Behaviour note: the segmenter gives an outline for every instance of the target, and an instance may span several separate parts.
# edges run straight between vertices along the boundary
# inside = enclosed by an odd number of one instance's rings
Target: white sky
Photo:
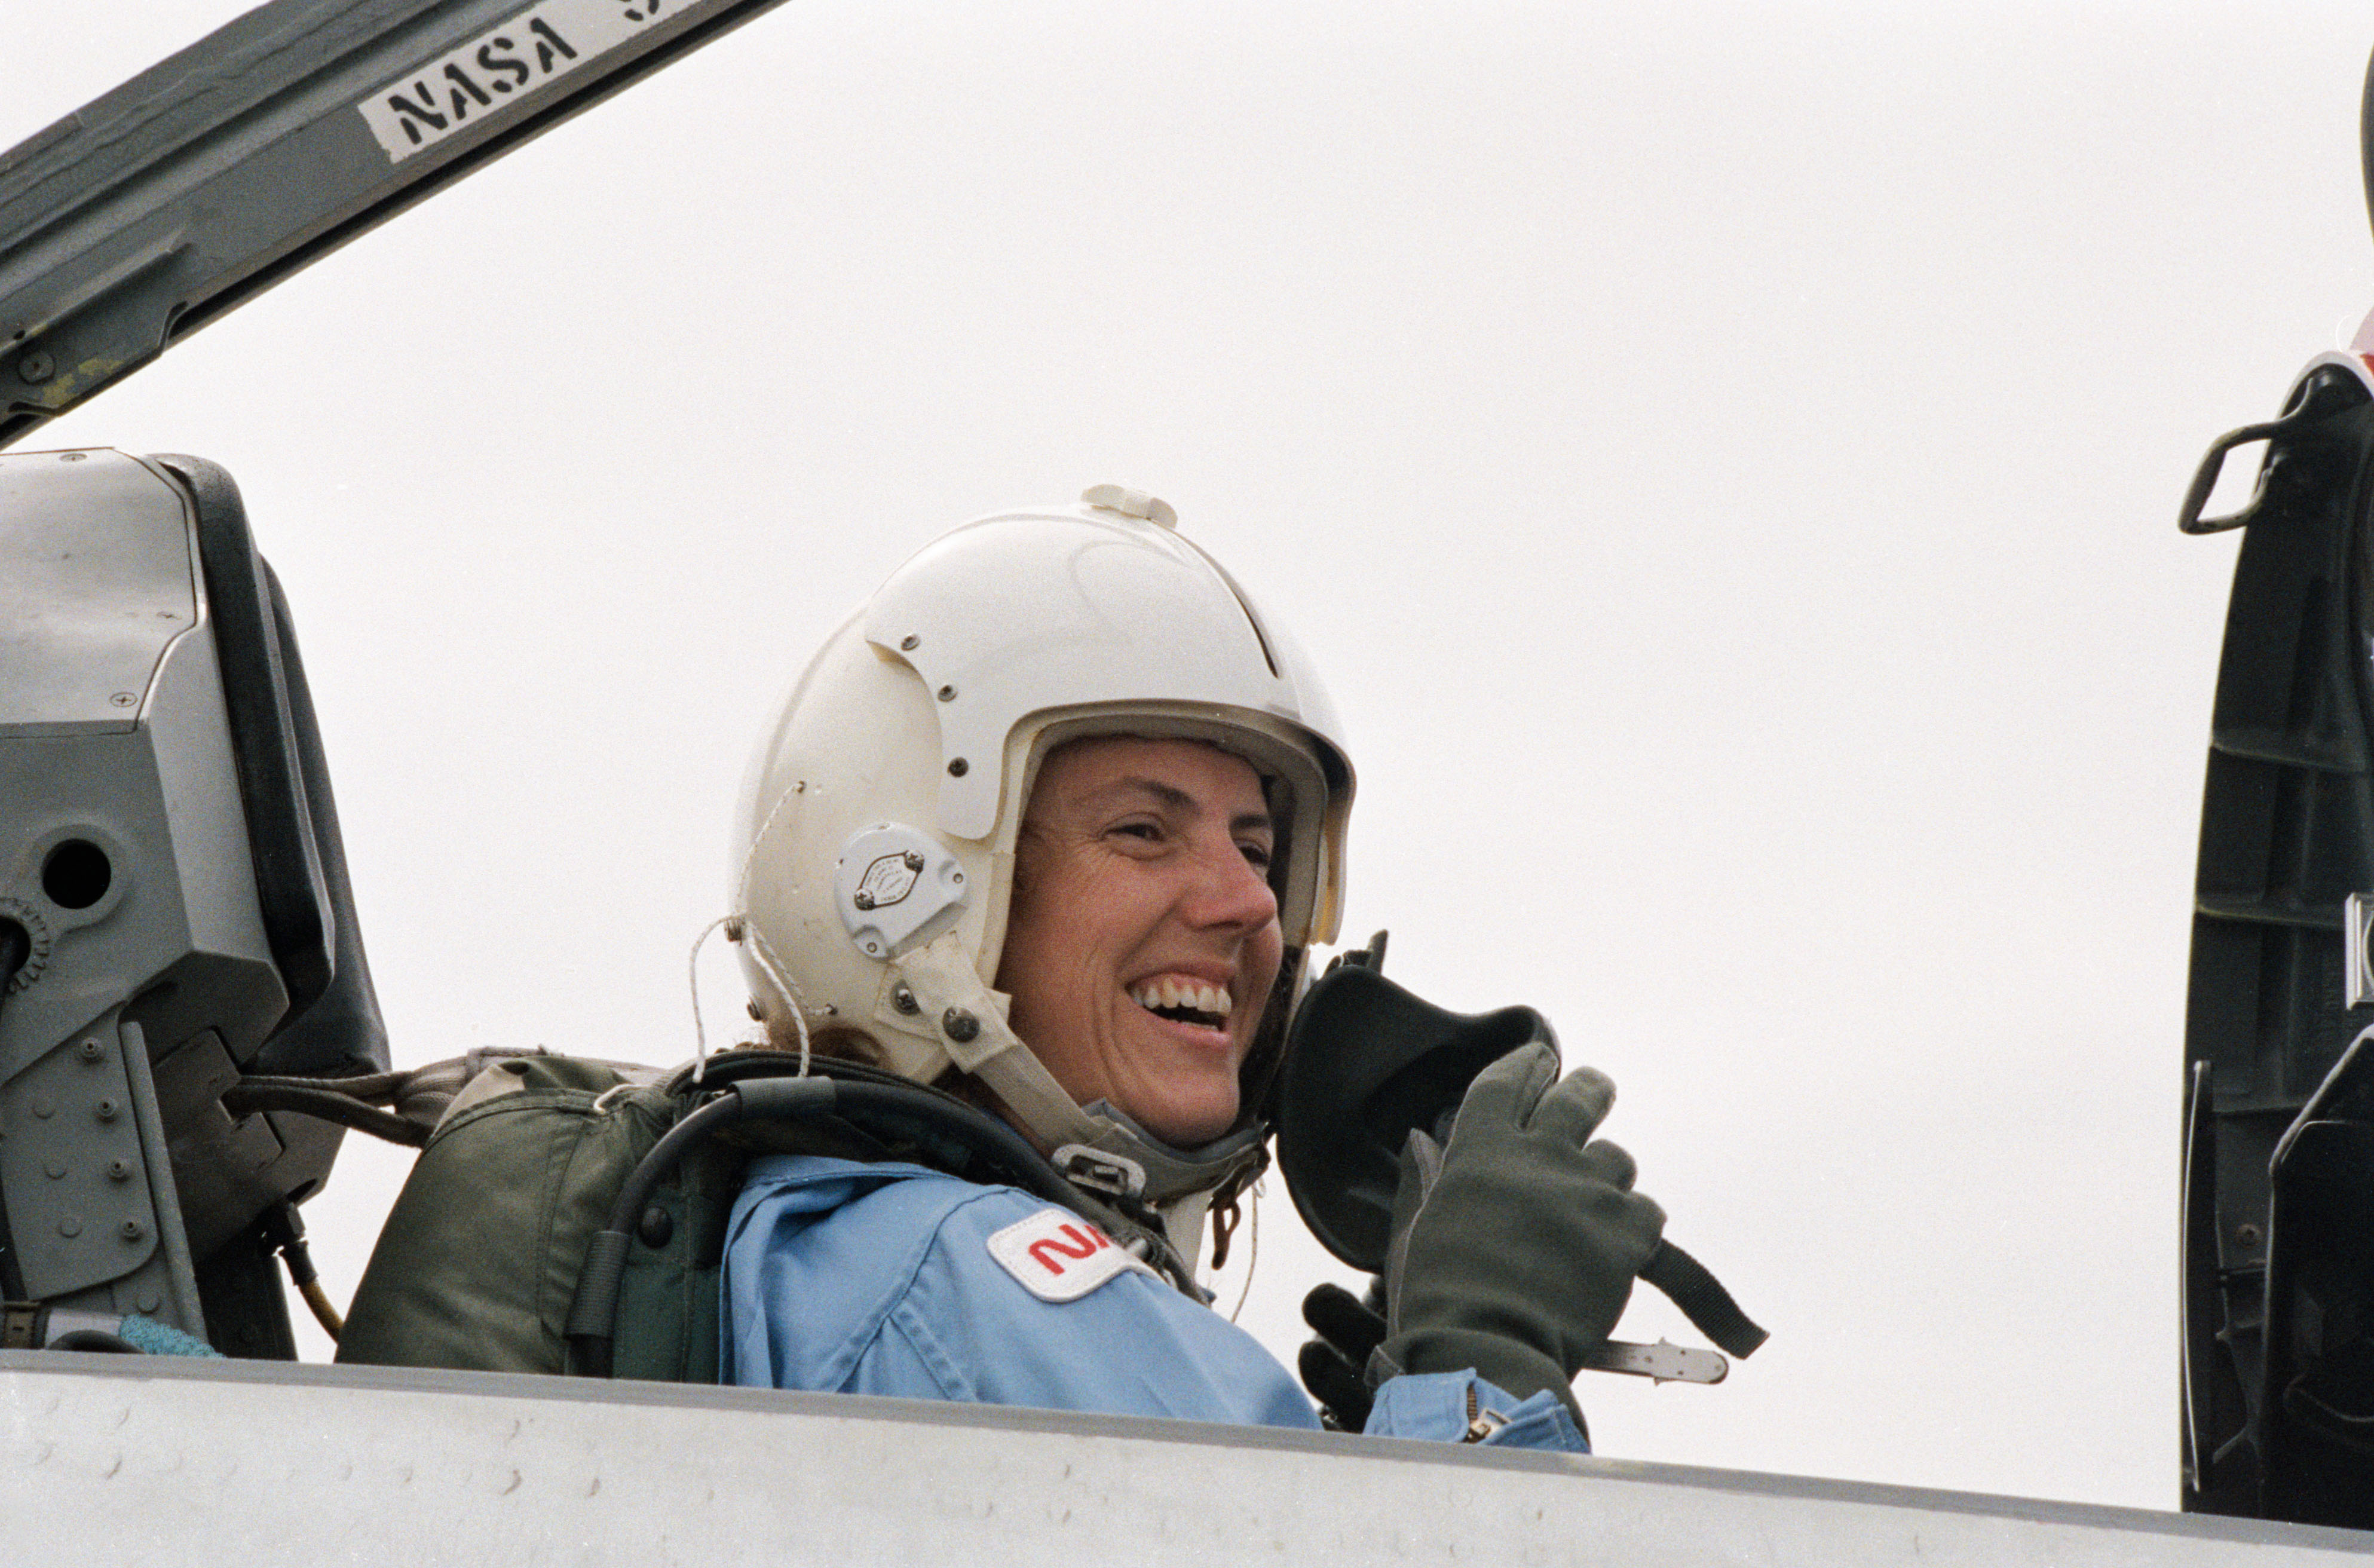
[[[2371,26],[2344,4],[1368,6],[796,0],[283,285],[28,443],[202,454],[231,469],[292,599],[329,748],[373,969],[403,1065],[494,1042],[669,1062],[690,1052],[685,949],[724,901],[726,823],[746,747],[778,690],[835,620],[915,546],[965,516],[1113,480],[1154,490],[1293,628],[1329,677],[1360,767],[1347,937],[1391,926],[1394,976],[1453,1008],[1532,1002],[1624,1091],[1610,1124],[1690,1247],[1775,1335],[1719,1389],[1585,1381],[1601,1451],[1638,1458],[2171,1507],[2176,1495],[2176,1114],[2195,812],[2232,540],[2180,539],[2174,507],[2209,437],[2274,411],[2296,370],[2373,302],[2354,124]],[[238,8],[164,0],[0,0],[11,73],[0,142],[9,146]],[[334,1294],[348,1291],[405,1159],[358,1138],[310,1220]],[[1329,1269],[1273,1180],[1248,1325],[1290,1359],[1299,1294]],[[1677,1314],[1644,1300],[1623,1332],[1696,1341]],[[719,957],[709,1017],[729,1027],[739,1000]]]

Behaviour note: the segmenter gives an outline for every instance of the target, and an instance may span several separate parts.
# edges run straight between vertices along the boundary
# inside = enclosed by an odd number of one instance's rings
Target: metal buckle
[[[1134,1198],[1144,1192],[1148,1179],[1144,1167],[1127,1158],[1073,1142],[1056,1149],[1050,1159],[1055,1167],[1067,1180],[1078,1185],[1119,1197]]]
[[[1496,1410],[1483,1409],[1471,1418],[1461,1440],[1463,1444],[1478,1444],[1487,1441],[1500,1430],[1510,1424],[1507,1418]]]
[[[1584,1354],[1581,1369],[1650,1377],[1656,1384],[1676,1381],[1709,1385],[1722,1382],[1729,1371],[1729,1361],[1718,1351],[1681,1347],[1663,1339],[1652,1345],[1609,1340],[1593,1347]]]

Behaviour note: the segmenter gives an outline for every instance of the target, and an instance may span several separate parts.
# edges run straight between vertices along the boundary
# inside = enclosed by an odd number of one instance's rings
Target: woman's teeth
[[[1141,1006],[1158,1014],[1170,1014],[1210,1027],[1221,1027],[1228,1017],[1234,1003],[1226,986],[1214,986],[1191,981],[1183,983],[1165,977],[1140,984],[1134,993],[1134,999]]]

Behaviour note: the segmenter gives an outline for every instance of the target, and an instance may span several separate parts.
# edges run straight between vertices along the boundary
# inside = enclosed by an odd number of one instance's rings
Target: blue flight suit
[[[1075,1217],[1011,1187],[973,1185],[917,1164],[858,1162],[817,1156],[768,1156],[753,1161],[729,1221],[721,1291],[721,1381],[736,1384],[1313,1429],[1320,1424],[1296,1380],[1247,1333],[1139,1266]],[[1383,1384],[1365,1429],[1369,1434],[1460,1441],[1476,1408],[1507,1418],[1486,1443],[1582,1453],[1590,1450],[1565,1407],[1548,1391],[1520,1400],[1469,1373],[1404,1375]]]

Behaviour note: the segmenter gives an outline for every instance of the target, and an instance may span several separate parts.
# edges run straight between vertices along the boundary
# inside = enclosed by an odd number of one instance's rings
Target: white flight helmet
[[[739,808],[732,924],[757,1010],[779,1040],[830,1022],[858,1027],[877,1042],[892,1071],[929,1083],[953,1066],[983,1082],[1074,1179],[1160,1205],[1188,1248],[1214,1189],[1257,1168],[1265,1130],[1258,1114],[1310,944],[1335,937],[1353,775],[1330,702],[1298,649],[1212,559],[1176,532],[1172,509],[1142,493],[1099,485],[1077,506],[992,514],[950,531],[912,557],[829,640],[786,698],[751,760]],[[1067,739],[1101,734],[1205,739],[1249,760],[1262,776],[1281,833],[1272,872],[1287,955],[1249,1062],[1239,1125],[1217,1141],[1190,1150],[1167,1147],[1105,1102],[1079,1106],[1006,1025],[1006,996],[993,990],[1007,917],[1015,845],[1038,763]]]

